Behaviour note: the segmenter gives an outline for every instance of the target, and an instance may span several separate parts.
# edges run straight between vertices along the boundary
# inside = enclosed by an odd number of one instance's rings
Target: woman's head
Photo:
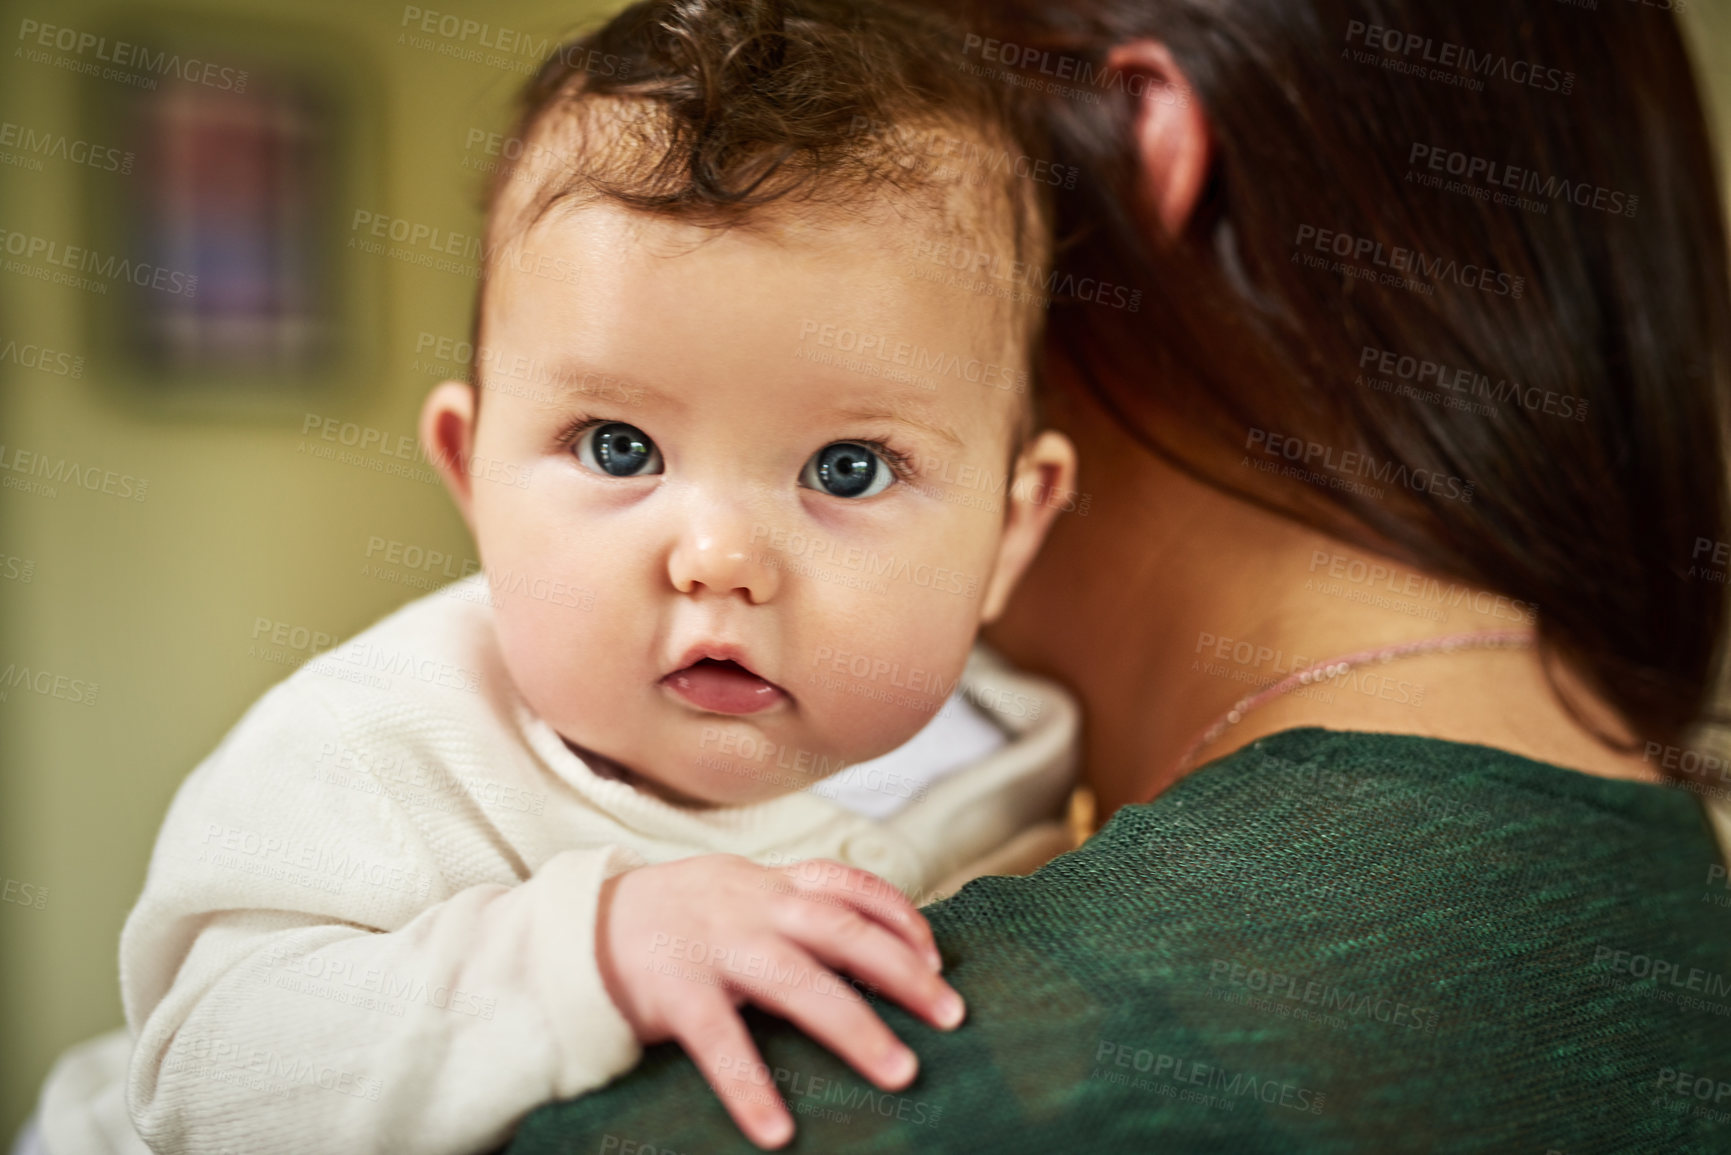
[[[1027,85],[1032,145],[1089,174],[1058,205],[1062,271],[1143,290],[1139,314],[1058,300],[1048,323],[1054,353],[1142,443],[1215,484],[1404,561],[1539,605],[1545,642],[1643,737],[1673,738],[1708,710],[1722,651],[1725,588],[1703,575],[1699,544],[1727,541],[1725,382],[1731,367],[1731,293],[1719,191],[1700,102],[1674,17],[1654,7],[1614,2],[1592,11],[1551,3],[1445,5],[1294,0],[992,0],[975,12],[968,50],[981,70],[1069,80]],[[1150,186],[1142,76],[1165,60],[1207,123],[1205,166],[1181,215]]]

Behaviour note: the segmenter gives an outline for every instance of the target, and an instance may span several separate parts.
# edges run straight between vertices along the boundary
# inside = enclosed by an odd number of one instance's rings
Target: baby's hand
[[[965,1015],[961,998],[939,975],[942,963],[927,921],[901,893],[878,876],[836,863],[817,860],[773,870],[730,855],[708,855],[632,870],[607,881],[600,895],[596,952],[607,990],[643,1044],[678,1039],[749,1139],[767,1149],[789,1141],[794,1126],[736,1008],[745,1001],[783,1016],[826,1045],[882,1090],[899,1090],[914,1080],[918,1059],[886,1026],[858,992],[829,968],[843,969],[941,1029],[954,1028]]]

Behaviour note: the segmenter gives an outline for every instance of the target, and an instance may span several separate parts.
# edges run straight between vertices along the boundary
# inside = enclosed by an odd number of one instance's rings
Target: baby
[[[412,605],[302,669],[264,697],[179,791],[121,944],[132,1123],[157,1150],[471,1152],[502,1144],[530,1108],[592,1090],[632,1067],[645,1044],[675,1039],[695,1058],[746,1135],[765,1147],[787,1141],[793,1120],[757,1076],[759,1059],[736,1008],[746,1001],[794,1021],[884,1090],[906,1087],[917,1064],[860,993],[878,991],[943,1030],[965,1017],[914,902],[1004,853],[1059,807],[1071,767],[1075,711],[1057,691],[973,651],[977,629],[1001,611],[1074,478],[1073,450],[1057,433],[1035,433],[1028,384],[1039,306],[911,273],[910,238],[973,235],[1042,263],[1045,216],[1034,185],[991,161],[1011,147],[991,95],[971,89],[930,17],[857,0],[652,0],[560,53],[531,85],[518,129],[522,157],[493,188],[474,381],[441,384],[425,404],[421,434],[477,541],[485,573]]]

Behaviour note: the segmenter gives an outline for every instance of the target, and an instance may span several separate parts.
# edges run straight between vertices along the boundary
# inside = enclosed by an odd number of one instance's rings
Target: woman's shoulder
[[[1151,802],[1122,808],[1092,839],[1027,885],[989,884],[1031,902],[1050,901],[1078,915],[1098,903],[1122,902],[1167,914],[1202,894],[1227,918],[1222,900],[1233,899],[1240,910],[1303,911],[1305,918],[1359,919],[1372,911],[1396,917],[1417,894],[1448,892],[1453,903],[1483,905],[1503,913],[1523,907],[1536,882],[1545,881],[1545,894],[1572,893],[1585,903],[1604,891],[1624,901],[1631,893],[1678,894],[1686,909],[1700,900],[1684,883],[1701,879],[1720,855],[1697,798],[1681,789],[1590,776],[1487,747],[1408,736],[1304,729],[1269,736],[1203,767]]]
[[[1300,730],[1271,736],[1203,768],[1150,803],[1122,808],[1088,843],[1027,880],[988,879],[934,914],[954,936],[988,935],[1008,916],[1029,935],[1095,933],[1101,956],[1136,955],[1154,969],[1206,967],[1215,977],[1242,964],[1321,984],[1345,970],[1373,984],[1476,974],[1479,995],[1522,979],[1526,962],[1549,966],[1558,985],[1594,981],[1608,951],[1636,952],[1731,975],[1731,905],[1722,855],[1698,799],[1679,789],[1593,777],[1490,748],[1407,736]],[[1721,990],[1731,1015],[1731,976]],[[1477,972],[1487,958],[1499,967]]]
[[[816,1150],[1248,1151],[1483,1150],[1521,1145],[1590,1150],[1615,1133],[1636,1149],[1687,1150],[1719,1126],[1688,1097],[1731,1077],[1731,913],[1713,903],[1717,851],[1691,797],[1655,788],[1595,780],[1484,748],[1384,736],[1293,731],[1206,767],[1151,804],[1124,808],[1087,844],[1027,878],[983,878],[928,911],[945,955],[947,975],[969,1002],[969,1022],[952,1035],[931,1031],[889,1005],[879,1008],[923,1058],[920,1082],[899,1096],[874,1091],[792,1028],[763,1023],[766,1069]],[[674,1150],[732,1150],[729,1126],[687,1062],[662,1054],[613,1090],[535,1116],[515,1151],[613,1133]]]
[[[1514,823],[1549,823],[1564,837],[1595,815],[1619,824],[1630,838],[1654,832],[1670,838],[1677,824],[1698,825],[1699,808],[1693,795],[1677,788],[1587,774],[1489,746],[1410,735],[1301,728],[1267,736],[1197,770],[1150,803],[1123,809],[1132,821],[1181,822],[1187,809],[1206,806],[1229,825],[1246,816],[1259,816],[1264,823],[1303,811],[1316,820],[1378,825],[1392,833],[1443,820],[1454,835],[1473,827],[1497,827]]]

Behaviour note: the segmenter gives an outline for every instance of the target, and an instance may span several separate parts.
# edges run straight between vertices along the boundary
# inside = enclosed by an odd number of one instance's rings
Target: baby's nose
[[[742,592],[751,605],[763,604],[772,599],[779,588],[780,575],[772,554],[760,549],[754,540],[751,526],[745,519],[729,516],[719,511],[712,511],[687,529],[672,548],[668,563],[670,583],[681,593],[690,594],[701,588],[724,596]]]

